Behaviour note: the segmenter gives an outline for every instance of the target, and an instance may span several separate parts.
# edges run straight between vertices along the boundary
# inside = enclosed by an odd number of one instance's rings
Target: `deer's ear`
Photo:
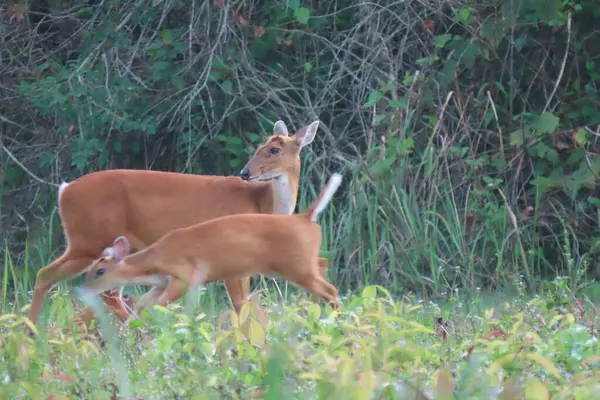
[[[313,141],[319,126],[319,122],[318,120],[305,127],[300,130],[296,135],[297,140],[300,144],[301,148],[309,145]]]
[[[283,121],[279,120],[275,123],[273,133],[275,135],[285,136],[289,136],[289,132],[287,127]]]
[[[113,248],[111,247],[106,247],[101,254],[101,257],[109,257],[114,255],[113,252]]]
[[[111,248],[112,255],[114,256],[117,262],[121,262],[124,258],[128,256],[130,252],[130,245],[128,239],[124,236],[120,236],[115,239]]]

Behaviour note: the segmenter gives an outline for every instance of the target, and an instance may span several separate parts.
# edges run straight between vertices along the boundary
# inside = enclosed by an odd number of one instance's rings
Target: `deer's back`
[[[208,176],[152,171],[124,170],[108,170],[90,174],[73,181],[64,189],[59,200],[59,209],[66,233],[71,243],[81,241],[82,246],[101,250],[120,235],[133,235],[148,246],[170,231],[231,214],[270,212],[265,209],[265,204],[271,204],[272,190],[270,182],[252,183],[246,182],[236,177]]]

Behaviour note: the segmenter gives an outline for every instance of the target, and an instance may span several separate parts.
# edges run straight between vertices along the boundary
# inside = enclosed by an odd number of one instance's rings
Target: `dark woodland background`
[[[596,276],[599,236],[598,192],[600,116],[600,4],[595,0],[435,0],[401,1],[199,0],[5,1],[0,7],[0,218],[3,257],[18,269],[27,262],[36,270],[63,250],[64,242],[56,210],[57,184],[93,171],[112,168],[136,168],[225,175],[236,174],[280,118],[294,131],[318,118],[321,123],[315,142],[304,153],[299,209],[309,203],[331,171],[342,170],[346,181],[323,220],[328,253],[335,264],[333,280],[346,287],[375,282],[418,291],[432,291],[450,283],[475,288],[518,282],[534,286],[559,274],[581,284]]]

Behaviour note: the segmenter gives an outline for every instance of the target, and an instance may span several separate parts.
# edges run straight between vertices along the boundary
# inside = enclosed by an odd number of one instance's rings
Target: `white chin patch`
[[[252,181],[266,181],[275,179],[281,176],[281,174],[271,174],[267,175],[260,175],[250,179]]]

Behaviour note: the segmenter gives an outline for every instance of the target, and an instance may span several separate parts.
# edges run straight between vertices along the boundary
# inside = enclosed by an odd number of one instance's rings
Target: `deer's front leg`
[[[160,296],[157,301],[157,304],[164,307],[182,297],[187,291],[189,287],[187,283],[182,280],[178,279],[172,279],[169,283],[162,294]]]

